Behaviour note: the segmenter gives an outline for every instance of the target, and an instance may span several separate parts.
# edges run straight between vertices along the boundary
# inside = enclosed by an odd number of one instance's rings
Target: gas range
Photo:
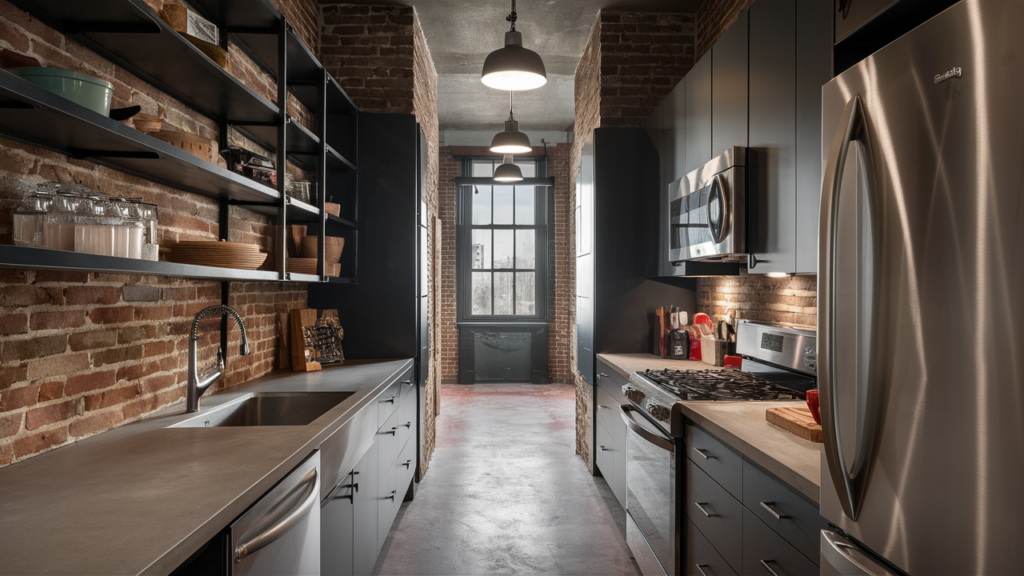
[[[664,425],[665,431],[670,430],[671,407],[678,401],[747,401],[804,400],[806,391],[816,387],[816,345],[814,332],[743,321],[737,326],[737,353],[743,356],[742,368],[676,370],[672,369],[638,371],[631,375],[628,383],[623,388],[623,393],[633,404]]]

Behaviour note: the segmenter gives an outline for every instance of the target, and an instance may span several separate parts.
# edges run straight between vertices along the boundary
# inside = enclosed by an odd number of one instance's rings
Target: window
[[[473,183],[460,186],[460,271],[459,280],[461,291],[460,316],[468,321],[495,318],[533,320],[545,317],[547,292],[546,286],[548,187],[531,185],[507,185],[484,183]],[[501,159],[475,158],[465,161],[464,171],[471,178],[490,178]],[[543,170],[543,163],[532,159],[516,160],[526,178],[537,178],[538,169]]]

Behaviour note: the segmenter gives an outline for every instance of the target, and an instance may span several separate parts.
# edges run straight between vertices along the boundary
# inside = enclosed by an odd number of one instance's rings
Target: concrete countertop
[[[276,373],[201,399],[201,412],[254,392],[303,391],[355,393],[307,426],[196,428],[166,428],[188,418],[181,403],[173,413],[130,424],[0,469],[0,574],[168,574],[230,523],[414,364],[411,359],[368,361],[347,361],[346,365],[309,373]]]
[[[680,401],[681,412],[689,419],[814,502],[820,504],[820,483],[821,445],[804,440],[767,422],[764,414],[768,408],[804,403],[790,401],[756,402]],[[700,361],[665,359],[649,354],[599,354],[598,358],[627,379],[634,372],[649,369],[717,369]]]

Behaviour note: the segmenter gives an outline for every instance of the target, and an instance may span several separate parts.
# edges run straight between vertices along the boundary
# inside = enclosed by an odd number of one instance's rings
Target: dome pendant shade
[[[531,152],[532,148],[528,136],[518,130],[518,122],[514,120],[505,121],[505,130],[495,135],[490,146],[490,151],[502,154],[519,154]]]
[[[505,154],[503,158],[503,163],[495,169],[493,177],[495,181],[506,183],[523,181],[523,176],[520,167],[515,165],[511,154]]]
[[[515,31],[510,31],[505,33],[505,47],[489,53],[483,66],[481,81],[488,87],[503,90],[531,90],[545,85],[547,81],[544,63],[538,54],[522,46],[522,33]]]

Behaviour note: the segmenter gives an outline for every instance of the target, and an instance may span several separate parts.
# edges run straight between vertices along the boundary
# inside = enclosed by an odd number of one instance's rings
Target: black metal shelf
[[[333,148],[327,144],[326,148],[327,168],[331,172],[356,172],[356,166]]]
[[[267,138],[265,132],[249,128],[275,125],[279,114],[279,107],[260,95],[223,69],[160,19],[143,0],[14,0],[14,4],[56,29],[67,34],[104,57],[200,112],[216,119],[233,125],[271,150],[276,149],[276,138]]]
[[[272,282],[280,281],[279,274],[275,271],[244,270],[141,260],[54,250],[4,245],[0,245],[0,268],[140,274],[182,277],[224,281],[249,281]],[[308,280],[295,280],[293,275],[293,281],[318,282],[320,278],[313,276]]]
[[[333,284],[348,284],[352,285],[357,284],[357,280],[353,278],[341,277],[328,277],[328,283]]]
[[[332,214],[327,214],[327,221],[346,227],[346,228],[357,229],[357,224],[347,219],[336,216]]]

